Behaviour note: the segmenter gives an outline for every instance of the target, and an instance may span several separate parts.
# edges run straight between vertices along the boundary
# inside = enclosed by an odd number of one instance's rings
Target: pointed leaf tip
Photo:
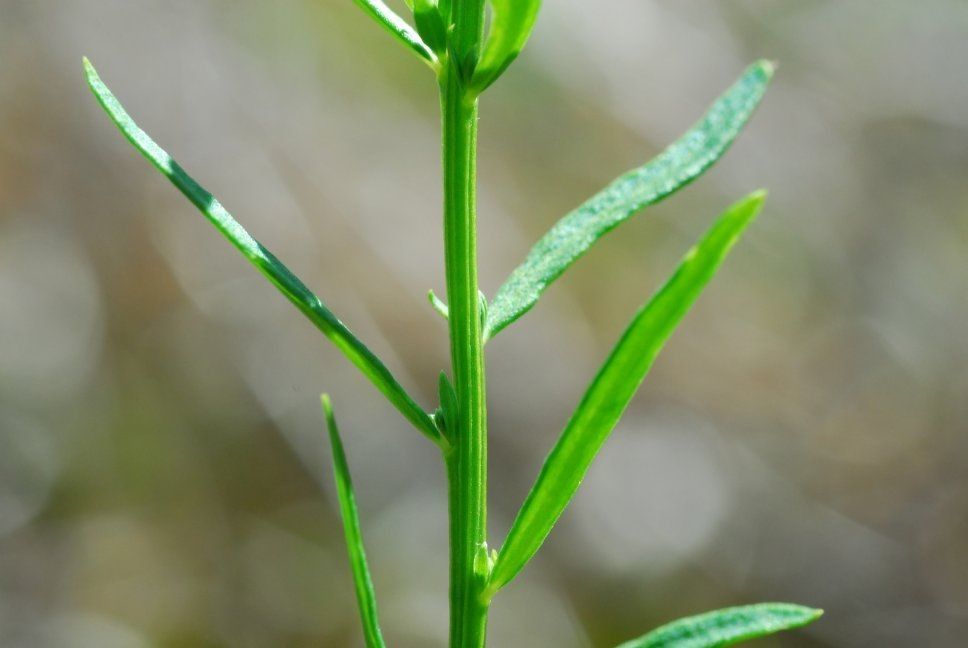
[[[435,443],[441,443],[439,433],[430,417],[403,388],[379,358],[362,343],[294,273],[243,228],[215,197],[197,182],[133,120],[115,96],[98,75],[93,65],[85,57],[84,64],[89,87],[106,113],[127,140],[195,206],[214,227],[336,346],[415,427]]]
[[[532,308],[546,289],[603,236],[644,208],[660,202],[700,176],[726,153],[763,98],[774,68],[768,61],[759,61],[748,68],[741,78],[715,102],[702,120],[651,162],[625,174],[556,223],[533,247],[522,264],[515,269],[494,296],[490,306],[484,336],[488,340]]]
[[[576,492],[595,457],[610,435],[663,347],[721,265],[729,251],[761,209],[764,195],[758,192],[740,201],[725,211],[697,244],[686,254],[672,277],[635,316],[592,382],[545,462],[536,481],[513,523],[493,569],[487,589],[490,596],[514,578],[539,549]]]
[[[380,628],[375,592],[367,561],[353,485],[347,461],[329,396],[325,393],[320,396],[331,445],[334,474],[345,538],[367,648],[386,648]]]
[[[824,614],[822,610],[786,603],[764,603],[723,609],[671,622],[641,637],[622,644],[616,648],[715,648],[798,628],[817,620]]]

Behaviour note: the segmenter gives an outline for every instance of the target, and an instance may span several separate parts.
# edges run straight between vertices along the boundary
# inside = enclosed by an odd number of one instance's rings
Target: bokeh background
[[[548,0],[527,53],[484,99],[481,135],[480,275],[490,294],[552,222],[621,172],[650,158],[683,131],[757,57],[776,59],[781,70],[760,112],[730,154],[702,181],[608,236],[549,291],[535,310],[489,345],[491,544],[499,543],[567,416],[629,318],[723,206],[760,186],[772,190],[767,209],[665,351],[538,559],[496,600],[490,628],[493,647],[610,646],[679,615],[759,600],[791,600],[826,608],[822,623],[760,645],[963,647],[968,630],[968,6],[963,0]],[[80,57],[87,54],[135,117],[269,247],[292,266],[430,408],[438,371],[448,365],[445,327],[424,301],[427,288],[443,291],[436,95],[432,75],[347,0],[0,0],[0,645],[16,647],[361,646],[318,400],[321,390],[333,393],[355,478],[386,635],[393,646],[443,646],[447,620],[445,491],[438,456],[337,352],[210,228],[188,203],[123,141],[82,83]]]

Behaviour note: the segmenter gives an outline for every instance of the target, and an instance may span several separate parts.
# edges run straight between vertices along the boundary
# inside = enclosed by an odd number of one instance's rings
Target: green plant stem
[[[463,0],[453,4],[452,54],[440,73],[444,197],[444,241],[453,380],[458,402],[458,426],[451,432],[452,446],[446,452],[450,515],[450,578],[451,620],[450,639],[452,648],[480,648],[484,647],[488,606],[481,595],[487,576],[479,567],[486,564],[486,513],[487,457],[485,378],[477,270],[476,227],[476,167],[478,104],[476,97],[467,92],[462,72],[462,62],[475,59],[480,47],[484,14],[484,0]]]

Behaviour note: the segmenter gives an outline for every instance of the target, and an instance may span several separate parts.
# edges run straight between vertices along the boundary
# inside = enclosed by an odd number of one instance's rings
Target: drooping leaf
[[[697,245],[686,254],[677,270],[665,285],[635,316],[586,392],[544,464],[538,477],[511,527],[488,584],[488,592],[495,592],[511,580],[535,554],[574,495],[591,463],[614,428],[665,343],[715,273],[730,249],[760,210],[765,198],[764,192],[757,192],[734,205],[725,212]]]
[[[429,415],[411,398],[383,364],[323,303],[315,294],[279,260],[248,233],[215,198],[192,178],[134,122],[101,79],[89,61],[84,59],[88,84],[101,105],[129,142],[139,151],[197,207],[215,228],[219,231],[284,295],[343,352],[415,427],[436,442],[440,441],[439,435]]]
[[[697,178],[725,153],[748,120],[763,96],[774,69],[772,63],[760,61],[749,68],[737,83],[722,96],[698,124],[651,162],[622,176],[578,208],[561,219],[532,249],[523,263],[510,276],[495,296],[491,304],[484,339],[489,339],[532,308],[546,288],[601,237],[644,207],[655,204]]]
[[[823,614],[822,610],[784,603],[764,603],[753,605],[728,608],[678,620],[663,626],[641,637],[622,644],[616,648],[717,648],[804,626],[816,620]]]
[[[494,82],[507,68],[523,49],[534,27],[541,4],[541,0],[490,0],[491,14],[490,29],[470,85],[475,92],[480,93]]]
[[[384,648],[385,645],[379,625],[376,597],[367,562],[351,476],[329,396],[324,393],[321,398],[331,444],[335,480],[346,542],[366,644],[368,648]]]
[[[432,67],[437,67],[437,58],[433,51],[422,39],[416,30],[412,27],[391,9],[381,0],[354,0],[363,10],[394,36]]]

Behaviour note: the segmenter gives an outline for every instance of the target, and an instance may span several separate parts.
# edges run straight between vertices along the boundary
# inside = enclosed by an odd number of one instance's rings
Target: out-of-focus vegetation
[[[672,618],[743,601],[794,599],[827,609],[824,622],[773,642],[789,646],[957,645],[968,629],[968,100],[968,6],[956,1],[609,0],[615,12],[591,12],[578,0],[547,2],[528,52],[483,101],[480,224],[483,286],[490,293],[549,225],[616,174],[649,158],[691,124],[748,60],[768,55],[781,69],[755,124],[708,179],[602,241],[522,322],[490,344],[492,536],[501,537],[573,404],[640,300],[662,281],[714,212],[741,188],[770,187],[772,199],[757,227],[669,346],[531,571],[496,600],[490,627],[493,646],[606,646]],[[93,57],[146,127],[327,300],[428,404],[434,397],[436,372],[448,362],[443,324],[423,299],[427,288],[442,290],[437,112],[432,80],[347,1],[294,1],[0,0],[0,646],[178,646],[355,645],[360,636],[316,396],[325,388],[339,400],[358,492],[387,640],[393,646],[443,645],[447,611],[445,488],[438,461],[344,360],[116,137],[108,137],[80,76],[80,55]]]

